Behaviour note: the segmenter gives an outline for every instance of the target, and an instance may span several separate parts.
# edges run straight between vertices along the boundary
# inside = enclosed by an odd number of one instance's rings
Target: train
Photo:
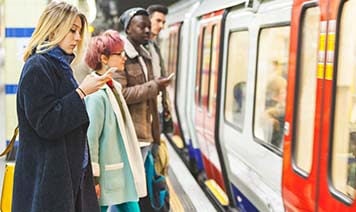
[[[170,97],[175,131],[166,135],[191,171],[221,211],[235,209],[242,211],[356,211],[356,29],[352,27],[353,15],[356,11],[356,0],[206,0],[200,1],[186,0],[177,2],[170,6],[165,29],[160,34],[161,50],[169,73],[175,73],[175,80],[167,89]]]

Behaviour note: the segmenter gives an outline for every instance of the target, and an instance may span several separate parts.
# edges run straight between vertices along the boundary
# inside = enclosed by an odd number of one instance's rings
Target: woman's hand
[[[101,193],[100,184],[96,184],[98,185],[95,185],[95,191],[98,199],[100,199]]]
[[[112,76],[113,72],[111,71],[109,71],[104,74],[100,76],[95,75],[91,75],[91,74],[85,77],[81,84],[79,86],[79,92],[77,91],[81,96],[80,92],[82,91],[83,95],[85,95],[85,96],[95,92],[101,88],[106,82],[112,79]]]

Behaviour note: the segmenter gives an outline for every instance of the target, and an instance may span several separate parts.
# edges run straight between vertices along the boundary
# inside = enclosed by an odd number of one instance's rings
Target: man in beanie
[[[143,159],[145,161],[148,151],[150,151],[153,143],[159,144],[160,140],[160,133],[159,118],[157,108],[157,96],[160,90],[163,90],[168,84],[170,80],[166,78],[154,78],[152,67],[152,59],[149,51],[144,46],[149,42],[150,38],[151,23],[147,11],[142,8],[132,8],[125,11],[120,18],[120,23],[123,25],[126,36],[124,49],[126,53],[127,59],[125,65],[125,71],[115,73],[114,78],[116,80],[122,85],[122,92],[128,106],[134,125],[140,146]]]

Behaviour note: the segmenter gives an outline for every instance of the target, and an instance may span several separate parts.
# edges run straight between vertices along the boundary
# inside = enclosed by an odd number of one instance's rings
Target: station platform
[[[216,210],[199,185],[193,177],[185,165],[182,160],[174,150],[168,141],[167,143],[170,159],[169,163],[170,163],[169,175],[168,179],[170,191],[171,210],[172,212],[189,211],[189,212],[198,211],[211,212]]]

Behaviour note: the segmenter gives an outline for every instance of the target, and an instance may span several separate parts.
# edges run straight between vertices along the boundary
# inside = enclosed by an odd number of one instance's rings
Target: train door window
[[[195,84],[195,102],[198,107],[201,107],[201,94],[200,96],[201,90],[201,72],[203,64],[202,59],[203,61],[203,51],[202,42],[204,39],[206,28],[204,27],[201,31],[200,35],[199,33],[198,45],[197,49],[198,49],[197,59],[197,63]]]
[[[177,71],[178,64],[179,42],[179,27],[180,25],[174,27],[170,34],[170,43],[171,43],[170,47],[171,47],[169,51],[170,51],[170,55],[169,62],[170,65],[168,69],[167,70],[167,76],[171,73],[176,73]],[[172,81],[168,87],[167,91],[168,90],[170,97],[174,97],[175,80],[172,80]]]
[[[281,151],[284,137],[284,125],[285,111],[287,76],[288,72],[287,65],[289,54],[289,38],[290,26],[279,26],[275,27],[265,28],[260,31],[257,67],[257,71],[255,96],[254,119],[254,136],[260,141],[269,147],[278,151]]]
[[[208,114],[212,114],[212,110],[215,108],[215,104],[217,93],[217,80],[218,64],[219,56],[218,58],[219,52],[219,30],[217,26],[218,25],[214,25],[212,29],[212,44],[211,49],[212,47],[211,56],[210,76],[209,86],[208,105]]]
[[[168,33],[161,34],[164,36],[160,36],[159,40],[159,44],[161,52],[162,58],[166,58],[164,61],[163,59],[164,65],[168,70],[169,66],[169,50],[170,50],[169,46],[170,38]]]
[[[338,60],[336,78],[336,88],[335,103],[333,123],[333,129],[331,163],[331,179],[334,187],[340,192],[346,195],[351,199],[355,199],[356,189],[356,38],[356,29],[350,26],[354,25],[354,15],[356,11],[356,0],[352,1],[346,1],[343,6],[340,21],[340,26],[338,47]]]
[[[211,59],[211,47],[212,42],[211,37],[212,37],[211,32],[211,28],[207,28],[203,31],[205,31],[203,41],[203,47],[202,64],[200,72],[200,77],[201,81],[200,86],[200,105],[204,105],[204,104],[207,100],[208,96],[210,67]]]
[[[171,72],[176,72],[176,67],[177,69],[176,63],[177,65],[178,49],[178,32],[175,30],[170,33],[170,39],[169,48],[170,46],[169,53],[169,59],[168,70],[166,71],[170,72],[167,74],[173,73]]]
[[[172,65],[171,70],[168,70],[170,74],[171,73],[176,72],[178,59],[178,32],[177,30],[179,29],[176,29],[176,30],[172,32],[172,52],[173,50],[172,55]]]
[[[301,23],[300,45],[300,49],[298,57],[299,61],[297,73],[297,86],[296,105],[295,109],[296,113],[295,134],[294,142],[295,144],[294,154],[296,165],[306,173],[310,173],[312,162],[314,131],[314,124],[316,101],[317,69],[318,57],[319,31],[320,32],[319,24],[320,18],[320,11],[319,7],[312,7],[305,10],[303,15],[303,19]]]
[[[232,32],[229,37],[227,63],[226,88],[224,104],[224,112],[226,121],[235,126],[242,131],[245,113],[245,106],[246,86],[248,65],[249,43],[249,35],[248,31],[238,31],[236,32]]]
[[[202,105],[202,89],[203,76],[204,68],[206,68],[206,56],[207,52],[204,44],[208,33],[207,34],[207,29],[208,28],[204,27],[199,35],[198,52],[199,50],[198,56],[198,60],[196,74],[196,94],[197,106],[201,107]]]

